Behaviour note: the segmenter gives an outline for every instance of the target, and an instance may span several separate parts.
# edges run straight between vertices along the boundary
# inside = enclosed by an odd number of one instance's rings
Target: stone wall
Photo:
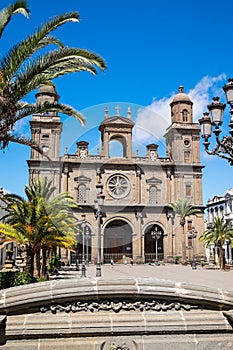
[[[93,278],[82,281],[76,279],[45,282],[24,286],[16,287],[1,291],[0,314],[0,328],[1,349],[33,349],[48,350],[52,349],[65,350],[75,349],[96,350],[174,350],[215,349],[228,350],[233,348],[233,293],[216,289],[197,286],[193,284],[138,278],[116,281],[104,281]]]

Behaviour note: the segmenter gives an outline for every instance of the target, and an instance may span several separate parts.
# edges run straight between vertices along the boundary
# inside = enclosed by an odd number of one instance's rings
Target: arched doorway
[[[122,260],[124,256],[131,258],[132,256],[132,230],[129,224],[123,220],[117,219],[119,220],[114,220],[109,223],[106,227],[104,231],[104,263],[109,263],[112,258],[116,262]]]
[[[157,259],[159,261],[163,260],[164,256],[163,240],[164,234],[162,227],[157,224],[150,224],[146,229],[144,237],[145,251],[145,263],[151,263]]]
[[[70,258],[70,262],[72,265],[81,264],[83,255],[84,257],[85,262],[87,265],[91,261],[92,245],[92,233],[91,228],[87,224],[84,231],[82,231],[81,227],[77,236],[77,248],[76,252],[71,252]],[[83,232],[84,232],[84,247],[83,244],[83,235],[82,237]]]

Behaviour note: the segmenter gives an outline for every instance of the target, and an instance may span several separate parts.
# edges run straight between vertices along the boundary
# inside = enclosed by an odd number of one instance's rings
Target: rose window
[[[129,183],[128,179],[125,176],[118,174],[110,177],[110,178],[108,181],[108,190],[110,195],[115,198],[122,198],[126,196],[129,193],[130,189]]]

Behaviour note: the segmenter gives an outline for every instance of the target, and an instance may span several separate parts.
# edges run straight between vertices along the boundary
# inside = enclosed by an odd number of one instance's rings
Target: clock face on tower
[[[119,199],[123,198],[127,196],[130,190],[130,186],[129,181],[124,175],[119,174],[115,174],[110,177],[107,182],[107,186],[109,194],[114,198]]]
[[[47,153],[49,149],[50,148],[46,145],[42,147],[44,153]]]

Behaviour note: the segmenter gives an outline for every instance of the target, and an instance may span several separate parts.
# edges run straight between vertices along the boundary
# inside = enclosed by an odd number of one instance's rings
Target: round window
[[[190,140],[189,139],[185,139],[184,142],[184,146],[186,147],[190,147]]]
[[[118,199],[119,198],[123,198],[128,195],[129,191],[130,191],[130,187],[128,179],[124,176],[120,174],[115,174],[117,175],[112,175],[109,179],[107,185],[109,194],[113,197]]]

